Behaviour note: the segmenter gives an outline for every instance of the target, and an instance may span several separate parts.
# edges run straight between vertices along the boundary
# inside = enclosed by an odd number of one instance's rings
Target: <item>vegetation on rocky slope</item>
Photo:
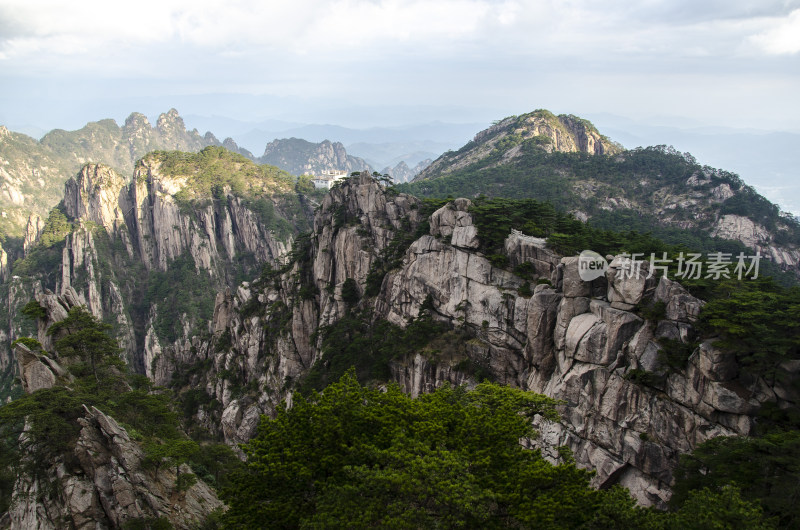
[[[702,528],[706,526],[768,528],[759,507],[742,499],[734,487],[694,491],[674,514],[640,509],[621,487],[599,490],[589,487],[590,472],[577,468],[565,447],[562,451],[567,463],[552,465],[537,451],[523,448],[519,439],[535,437],[530,418],[537,414],[556,420],[555,402],[547,397],[485,382],[471,391],[446,386],[413,400],[393,385],[381,390],[360,386],[352,370],[322,392],[296,396],[291,408],[282,408],[275,419],[262,421],[258,435],[244,446],[248,458],[246,468],[235,475],[224,495],[230,507],[223,517],[223,528],[257,528],[265,524],[286,528],[458,528]]]
[[[224,518],[227,525],[263,526],[265,519],[287,527],[384,526],[388,527],[473,526],[659,528],[792,526],[797,522],[792,493],[779,494],[797,476],[796,437],[798,423],[790,411],[762,411],[761,425],[774,427],[760,438],[709,443],[684,462],[672,513],[664,514],[638,508],[623,489],[595,490],[588,486],[591,473],[578,469],[564,451],[566,463],[553,467],[536,451],[523,449],[518,439],[534,436],[527,417],[536,412],[555,419],[551,399],[488,383],[471,392],[449,387],[413,400],[394,387],[374,388],[390,379],[390,362],[415,353],[436,357],[439,341],[462,342],[467,339],[433,319],[428,305],[404,328],[373,318],[354,279],[348,278],[339,291],[346,308],[344,317],[318,331],[322,359],[297,383],[303,395],[295,394],[292,408],[282,408],[274,420],[263,419],[259,435],[247,445],[248,468],[231,476],[220,469],[235,462],[225,450],[206,445],[200,452],[174,425],[193,416],[210,399],[203,389],[187,389],[179,399],[139,377],[127,375],[107,334],[108,328],[78,309],[54,329],[68,334],[57,342],[55,354],[77,359],[69,366],[76,383],[28,395],[0,409],[7,461],[15,471],[27,463],[15,451],[17,433],[25,417],[33,418],[31,436],[41,436],[42,462],[67,451],[75,436],[77,406],[87,402],[113,415],[141,438],[156,467],[190,461],[198,474],[225,488],[231,509]],[[472,209],[482,252],[504,269],[503,241],[512,228],[547,239],[551,249],[569,255],[589,247],[602,253],[632,252],[672,254],[687,250],[724,250],[702,233],[679,240],[678,232],[640,219],[641,224],[597,206],[590,226],[563,212],[577,205],[567,192],[556,205],[535,200],[476,199]],[[800,308],[797,288],[787,289],[770,282],[709,282],[701,280],[686,285],[709,301],[700,315],[706,337],[715,337],[743,368],[744,383],[748,373],[776,378],[792,376],[783,363],[798,360]],[[303,197],[298,192],[304,183],[216,147],[194,154],[159,152],[149,156],[168,177],[188,180],[177,198],[190,215],[194,206],[239,197],[274,231],[302,229]],[[204,326],[213,308],[209,303],[219,285],[198,277],[195,261],[186,255],[170,262],[166,271],[133,270],[129,276],[143,287],[133,296],[142,322],[154,304],[161,308],[153,323],[157,336],[173,341],[183,334],[183,314]],[[540,159],[538,150],[521,157],[553,164],[554,175],[593,171],[613,194],[614,178],[632,187],[641,174],[677,188],[698,170],[688,158],[658,149],[633,153],[632,168],[612,170],[602,164],[625,164],[625,160],[556,154]],[[73,227],[60,210],[54,210],[39,246],[16,267],[52,284],[56,254]],[[311,236],[298,236],[291,260],[277,271],[270,268],[255,285],[280,286],[281,275],[295,270],[293,301],[313,300],[320,292],[310,281]],[[377,295],[386,274],[399,266],[409,245],[428,229],[424,223],[399,233],[373,264],[365,284],[364,299]],[[264,304],[255,296],[241,310],[243,316],[261,316],[282,330],[291,319],[291,309],[282,300]],[[725,211],[737,211],[784,223],[757,203],[730,203]],[[106,269],[127,251],[118,240],[99,245]],[[735,178],[712,171],[709,185],[736,185]],[[255,261],[226,277],[236,283],[255,269]],[[341,212],[333,223],[358,225],[358,215]],[[641,317],[657,322],[659,307],[638,307]],[[753,457],[759,466],[736,471],[736,459]],[[670,368],[681,371],[691,351],[681,351]],[[230,348],[231,332],[215,337],[216,348]],[[0,483],[5,491],[14,475],[0,475]],[[502,181],[504,194],[514,189],[511,181]],[[60,445],[54,448],[45,441],[54,435]],[[472,367],[475,379],[482,379],[481,367]],[[421,207],[430,210],[442,202],[431,201]],[[211,358],[196,368],[209,371]],[[650,227],[653,233],[630,231]],[[225,369],[214,375],[225,380]],[[512,271],[525,278],[526,270]]]
[[[56,338],[53,352],[42,352],[35,339],[26,339],[25,344],[65,365],[69,375],[55,385],[18,398],[0,408],[0,463],[5,472],[0,478],[0,507],[8,508],[16,476],[25,475],[49,482],[50,467],[59,461],[72,466],[74,446],[81,428],[78,419],[84,416],[85,407],[95,407],[116,419],[143,446],[154,471],[162,464],[173,465],[189,462],[212,484],[225,484],[227,473],[234,470],[238,461],[227,446],[207,443],[202,450],[181,431],[171,392],[157,388],[144,376],[131,373],[120,357],[117,343],[109,334],[110,326],[100,322],[80,306],[71,309],[67,318],[49,327],[48,334]],[[36,315],[36,305],[33,301],[29,314]],[[60,487],[56,481],[50,488]]]
[[[709,247],[708,233],[719,216],[727,214],[745,216],[769,230],[777,245],[800,245],[800,223],[781,216],[778,208],[741,181],[737,175],[698,164],[694,158],[664,146],[633,149],[613,156],[595,156],[582,153],[548,153],[533,145],[522,145],[520,156],[506,162],[485,158],[441,177],[399,185],[399,190],[423,197],[477,197],[481,195],[512,198],[530,198],[548,202],[561,212],[583,212],[597,228],[649,232],[669,243],[686,243],[691,247],[704,249]],[[734,194],[713,196],[712,191],[726,185]],[[693,187],[686,184],[693,176],[696,183]]]
[[[274,166],[264,164],[260,165],[241,155],[220,147],[207,147],[196,153],[190,153],[178,151],[159,151],[149,154],[140,164],[158,163],[158,171],[166,177],[185,180],[185,184],[173,197],[188,213],[197,205],[203,205],[213,200],[224,204],[228,195],[244,198],[246,206],[257,215],[262,224],[277,234],[280,239],[285,239],[296,233],[308,230],[310,226],[300,194],[318,199],[324,194],[307,183],[307,179],[300,179]]]

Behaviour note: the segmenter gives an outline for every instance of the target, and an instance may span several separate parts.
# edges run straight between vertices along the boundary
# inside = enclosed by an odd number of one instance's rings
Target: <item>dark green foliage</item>
[[[65,237],[72,231],[72,225],[68,220],[63,210],[63,204],[58,207],[52,209],[46,221],[38,241],[39,245],[45,248],[49,248],[64,241]]]
[[[291,189],[294,179],[290,174],[273,166],[256,164],[242,155],[231,152],[224,148],[211,146],[205,148],[197,153],[174,151],[156,151],[147,156],[155,158],[161,163],[160,171],[167,176],[190,176],[189,185],[180,192],[179,200],[205,199],[213,197],[215,188],[220,194],[227,186],[235,196],[240,196],[270,188],[268,187]]]
[[[143,308],[149,308],[153,303],[158,306],[154,328],[158,337],[169,342],[175,342],[183,333],[181,318],[184,313],[189,319],[203,324],[213,317],[213,307],[216,291],[208,271],[198,271],[190,254],[186,252],[168,264],[167,271],[150,271],[147,292],[142,302]]]
[[[46,310],[35,300],[31,300],[22,308],[21,313],[28,318],[34,320],[34,321],[39,318],[45,318],[47,315]]]
[[[244,464],[230,447],[223,443],[209,443],[202,445],[200,450],[192,456],[190,464],[195,474],[206,483],[217,489],[227,487],[230,483],[230,479],[233,473],[243,468]]]
[[[526,281],[519,287],[518,291],[518,295],[526,298],[530,298],[533,294],[533,292],[531,288],[530,282]]]
[[[800,481],[800,431],[792,430],[768,434],[760,438],[736,437],[717,437],[702,444],[690,454],[682,455],[676,474],[676,483],[671,503],[678,506],[692,496],[692,492],[705,488],[717,490],[730,483],[738,486],[745,498],[759,502],[768,517],[776,517],[779,526],[783,528],[797,528],[800,523],[800,490],[797,486]],[[705,509],[720,509],[709,505]]]
[[[661,338],[657,341],[661,349],[659,356],[659,361],[671,369],[677,371],[681,371],[685,369],[689,358],[699,344],[695,342],[685,342],[675,339]]]
[[[783,361],[800,358],[800,287],[782,288],[769,279],[741,281],[726,281],[718,284],[713,291],[713,296],[703,308],[700,315],[701,328],[707,333],[720,336],[719,346],[735,354],[738,362],[748,370],[756,374],[771,377],[781,377],[783,372],[778,368]]]
[[[192,440],[177,438],[163,440],[152,440],[145,445],[145,465],[158,471],[163,464],[174,467],[176,476],[176,490],[181,491],[187,489],[196,482],[196,477],[191,475],[192,478],[184,478],[184,474],[181,473],[181,466],[191,460],[200,450],[200,446]]]
[[[358,285],[355,280],[351,278],[347,278],[342,285],[341,292],[342,301],[349,307],[353,307],[358,303],[360,296],[358,290]]]
[[[185,491],[189,489],[197,483],[197,476],[193,474],[189,473],[183,473],[178,475],[175,487],[176,491],[181,492]]]
[[[590,472],[576,468],[568,448],[559,448],[565,463],[555,466],[544,460],[539,452],[522,448],[519,439],[535,436],[529,419],[537,413],[556,420],[555,401],[547,397],[488,383],[481,384],[473,391],[446,386],[413,400],[393,385],[381,390],[361,386],[352,370],[321,393],[295,394],[292,408],[280,407],[275,419],[262,418],[257,436],[243,447],[248,457],[246,467],[236,473],[222,495],[231,509],[222,516],[223,528],[555,528],[638,528],[661,529],[698,528],[766,528],[760,507],[742,500],[736,488],[707,489],[691,493],[676,513],[663,513],[639,508],[623,488],[597,490],[589,487]]]
[[[299,388],[305,392],[322,389],[342,376],[349,368],[354,367],[359,380],[364,381],[376,380],[385,381],[389,379],[389,361],[420,350],[431,341],[446,331],[444,325],[433,320],[428,309],[423,307],[419,316],[411,321],[405,329],[396,326],[383,319],[372,322],[370,311],[351,312],[334,324],[321,328],[318,332],[322,338],[321,348],[323,353],[321,360],[314,365],[302,382]]]
[[[58,386],[24,395],[0,408],[0,441],[4,463],[15,471],[41,476],[54,459],[68,457],[81,427],[76,420],[84,415],[84,407],[95,407],[110,414],[127,427],[131,436],[178,438],[176,418],[168,406],[168,396],[149,389],[149,382],[143,389],[141,380],[128,377],[119,358],[116,342],[107,334],[108,326],[99,322],[82,308],[78,307],[70,310],[68,317],[50,328],[58,339],[54,344],[57,354],[63,358],[71,358],[70,370],[75,377],[68,387]],[[19,435],[27,424],[25,441],[20,442]]]
[[[128,374],[117,356],[118,346],[108,334],[108,326],[99,322],[80,307],[71,309],[68,318],[50,327],[53,335],[60,337],[54,344],[58,356],[72,358],[69,368],[75,378],[66,386],[56,386],[26,395],[0,407],[0,467],[9,473],[0,472],[0,507],[8,504],[13,475],[25,472],[41,478],[52,463],[62,458],[68,466],[77,464],[70,461],[74,445],[81,427],[77,420],[85,415],[84,407],[95,407],[114,418],[126,428],[132,439],[144,442],[150,462],[156,468],[163,464],[173,466],[178,471],[181,464],[188,463],[201,469],[212,479],[212,484],[223,485],[227,483],[227,475],[240,464],[230,448],[212,444],[201,446],[185,437],[179,430],[178,417],[172,409],[173,401],[169,392],[154,387],[145,376]],[[189,488],[196,477],[178,472],[177,488]],[[140,528],[161,528],[156,520],[135,522],[145,524]],[[20,442],[19,435],[27,425],[25,441]]]
[[[472,392],[447,387],[413,400],[391,385],[386,392],[361,387],[352,371],[319,395],[313,394],[307,399],[297,394],[292,409],[280,409],[275,420],[263,420],[257,436],[244,448],[248,455],[248,468],[224,494],[231,508],[223,519],[228,527],[263,527],[266,520],[272,527],[404,527],[458,526],[492,528],[520,525],[562,528],[592,521],[607,494],[587,487],[589,474],[570,464],[553,466],[544,461],[538,452],[522,449],[518,438],[533,435],[528,417],[538,413],[555,418],[552,399],[506,387],[484,384]]]
[[[232,338],[231,334],[229,329],[225,329],[221,335],[217,339],[215,345],[215,352],[219,353],[228,351],[233,345]]]
[[[229,195],[241,198],[245,207],[253,211],[262,225],[276,235],[278,239],[285,240],[297,233],[308,230],[309,222],[304,203],[303,194],[308,192],[307,186],[295,185],[295,178],[287,172],[271,165],[259,165],[241,155],[231,152],[224,148],[211,146],[196,153],[156,151],[147,156],[160,160],[162,172],[166,175],[189,177],[187,186],[175,194],[175,199],[186,213],[191,213],[194,203],[205,204],[212,200],[219,208],[227,207]]]
[[[116,342],[108,333],[112,326],[100,322],[82,306],[77,306],[70,309],[66,318],[51,325],[47,332],[48,335],[61,336],[53,343],[60,356],[75,358],[80,361],[88,364],[95,378],[99,382],[98,370],[119,368],[123,364],[119,356],[120,351]]]
[[[718,488],[696,490],[689,492],[688,498],[676,513],[667,515],[654,521],[653,528],[663,528],[673,530],[705,530],[710,528],[731,529],[765,530],[775,527],[774,519],[765,518],[764,510],[756,503],[751,501],[752,497],[746,494],[744,499],[740,493],[739,489],[729,484]]]
[[[29,349],[35,351],[41,351],[42,347],[41,343],[36,339],[29,337],[21,337],[13,341],[11,345],[12,349],[17,343],[24,345]]]
[[[649,234],[641,234],[629,231],[619,232],[598,229],[581,222],[569,215],[559,212],[550,204],[531,199],[519,199],[487,198],[483,196],[475,199],[471,212],[480,237],[481,249],[495,266],[506,267],[507,259],[504,254],[504,242],[512,229],[521,230],[524,234],[539,237],[546,237],[548,246],[558,253],[564,255],[575,255],[586,249],[594,250],[604,255],[622,252],[643,252],[649,257],[650,253],[659,253],[673,249]]]
[[[657,322],[666,318],[666,305],[662,300],[655,301],[651,300],[644,301],[635,308],[635,311],[644,319],[651,322],[657,323]]]
[[[628,209],[603,210],[604,198],[628,198],[654,210],[658,207],[656,189],[677,194],[686,192],[686,180],[693,175],[703,175],[709,179],[708,188],[726,184],[739,192],[720,206],[719,214],[729,213],[747,216],[771,230],[779,240],[778,244],[800,244],[800,224],[795,221],[780,218],[776,208],[733,174],[705,166],[701,167],[692,156],[664,146],[633,149],[612,157],[587,155],[583,153],[547,153],[530,142],[522,146],[522,155],[508,163],[490,167],[498,161],[490,157],[441,177],[397,186],[399,190],[422,197],[477,197],[484,194],[492,197],[529,198],[548,202],[560,212],[580,210],[588,214],[594,226],[602,230],[649,232],[666,243],[704,251],[720,250],[716,241],[707,234],[708,225],[688,230],[663,225],[660,218]],[[590,193],[581,195],[575,188],[590,183]],[[525,234],[539,236],[547,235],[526,230]],[[687,211],[684,215],[686,220],[695,221]],[[563,249],[571,251],[580,246],[571,245]],[[591,248],[604,254],[600,248]],[[461,150],[471,148],[470,143]],[[777,230],[779,224],[786,229]]]
[[[12,267],[14,274],[22,277],[38,275],[44,276],[47,284],[53,279],[60,276],[59,266],[61,261],[63,245],[66,237],[72,230],[72,225],[64,215],[63,203],[51,210],[45,224],[41,235],[37,244],[31,248],[27,256],[23,259],[16,260]]]
[[[625,374],[624,378],[634,383],[641,384],[639,385],[652,387],[657,385],[661,380],[658,375],[639,368],[630,370]]]

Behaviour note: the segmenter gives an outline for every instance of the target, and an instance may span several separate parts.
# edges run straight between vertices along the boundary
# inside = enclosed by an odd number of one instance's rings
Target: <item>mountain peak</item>
[[[163,134],[170,130],[185,131],[185,125],[183,120],[176,109],[172,108],[167,113],[163,113],[158,117],[156,128]]]
[[[149,121],[145,115],[141,113],[137,112],[132,112],[126,119],[124,124],[124,128],[129,129],[140,129],[145,127],[150,128],[151,126]]]
[[[518,116],[511,116],[497,122],[490,127],[478,133],[473,140],[458,151],[445,153],[418,176],[415,180],[420,180],[437,177],[487,159],[497,159],[496,164],[502,164],[522,155],[524,149],[531,148],[540,149],[549,153],[556,152],[581,152],[593,155],[611,155],[621,152],[623,148],[601,134],[591,122],[573,115],[556,115],[544,109],[540,109]]]

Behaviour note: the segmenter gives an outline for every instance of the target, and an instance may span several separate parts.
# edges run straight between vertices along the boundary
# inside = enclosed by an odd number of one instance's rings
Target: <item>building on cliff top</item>
[[[312,176],[312,181],[315,187],[318,188],[330,189],[335,182],[344,178],[349,174],[345,171],[332,169],[333,170],[324,170],[318,175]]]

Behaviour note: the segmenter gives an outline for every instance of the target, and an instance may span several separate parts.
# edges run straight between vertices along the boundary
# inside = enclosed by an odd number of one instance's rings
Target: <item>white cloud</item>
[[[714,1],[707,5],[685,0],[643,0],[634,4],[626,0],[395,0],[229,0],[143,0],[136,2],[28,0],[0,0],[0,61],[8,65],[14,62],[24,69],[39,64],[42,71],[59,67],[51,62],[57,56],[64,68],[90,70],[172,62],[180,72],[188,58],[202,65],[209,55],[246,60],[271,58],[278,62],[311,56],[351,64],[365,59],[376,60],[407,56],[422,60],[479,58],[503,61],[511,57],[572,58],[596,57],[600,61],[625,61],[632,57],[729,57],[750,37],[767,53],[795,53],[800,47],[800,9],[781,19],[788,6],[800,0]]]
[[[379,104],[385,101],[437,101],[465,105],[482,101],[507,101],[510,113],[565,100],[564,111],[586,98],[585,109],[597,105],[655,113],[665,105],[701,112],[711,108],[721,116],[741,115],[740,107],[757,109],[759,116],[770,114],[766,108],[780,107],[787,121],[798,114],[796,103],[784,95],[796,93],[797,75],[785,66],[791,57],[764,58],[765,53],[796,53],[800,0],[569,0],[229,0],[170,0],[110,1],[0,0],[0,95],[11,92],[14,79],[33,80],[45,87],[62,86],[68,77],[84,80],[103,94],[103,80],[130,90],[139,93],[159,94],[244,92],[319,98],[327,102],[339,97]],[[765,86],[752,87],[752,79],[764,80]],[[751,92],[736,91],[746,85]]]
[[[751,41],[757,46],[766,52],[773,55],[794,54],[800,52],[800,9],[796,9],[787,16],[775,20],[768,29],[751,37]]]

